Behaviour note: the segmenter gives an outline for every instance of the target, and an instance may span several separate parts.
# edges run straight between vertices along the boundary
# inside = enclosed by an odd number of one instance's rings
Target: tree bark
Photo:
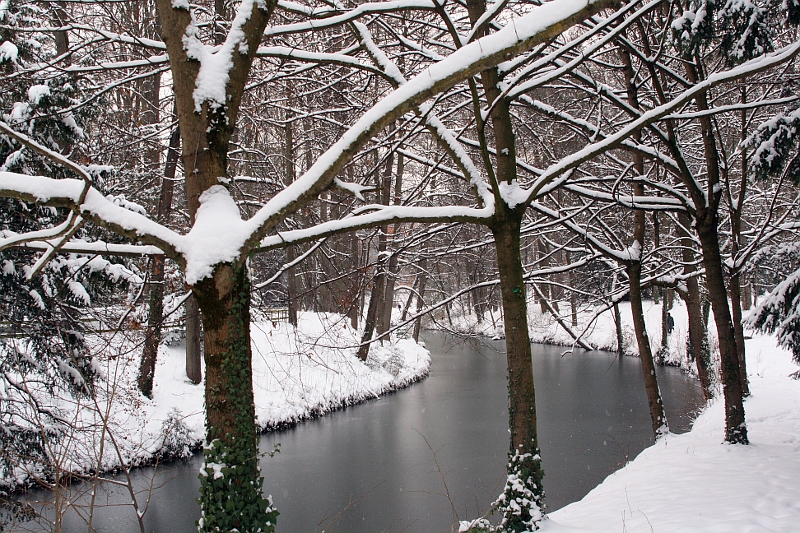
[[[645,323],[641,292],[641,262],[635,261],[627,267],[630,285],[630,298],[633,322],[642,368],[643,376],[650,414],[654,438],[658,439],[669,431],[655,371],[655,366]]]
[[[384,294],[384,301],[382,317],[378,326],[378,331],[381,335],[391,328],[391,318],[394,306],[393,304],[394,298],[395,286],[398,273],[398,261],[399,257],[397,253],[392,253],[388,261],[385,283]],[[404,157],[402,153],[397,153],[397,162],[395,175],[393,205],[401,205],[402,199],[402,188],[404,169]],[[397,223],[392,226],[391,236],[393,237],[387,242],[387,250],[397,249],[396,241],[399,237],[399,233],[401,225]],[[388,191],[386,191],[387,195],[387,199],[384,203],[388,204]]]
[[[294,157],[295,158],[293,127],[291,111],[287,111],[285,130],[285,167],[284,171],[286,184],[294,183],[296,177]],[[297,284],[296,269],[294,265],[286,269],[288,315],[289,323],[296,328],[298,324],[298,313],[299,301]],[[296,247],[291,245],[286,248],[286,261],[288,265],[294,262],[297,257]],[[287,100],[291,109],[292,99],[291,92],[287,90]]]
[[[382,312],[383,298],[383,291],[385,284],[385,261],[382,255],[386,248],[385,237],[381,231],[381,237],[379,237],[378,256],[379,258],[376,267],[375,277],[373,279],[372,288],[367,313],[364,322],[364,331],[357,355],[360,360],[366,361],[369,353],[372,338],[379,316]]]
[[[735,341],[739,364],[739,370],[743,396],[749,396],[749,381],[747,376],[745,352],[745,344],[743,322],[741,278],[738,271],[729,277],[729,289],[731,304],[732,319],[734,327]]]
[[[684,180],[696,205],[695,228],[700,241],[706,276],[706,283],[718,333],[720,353],[721,371],[726,417],[725,441],[737,444],[748,444],[748,440],[743,403],[743,393],[738,353],[725,282],[718,229],[719,208],[721,197],[719,153],[716,144],[713,125],[709,115],[700,115],[698,119],[707,169],[707,191],[699,191],[692,176],[684,176]],[[697,82],[700,70],[690,63],[686,63],[685,68],[690,81]],[[695,99],[698,110],[704,111],[709,109],[706,93],[699,93]]]
[[[269,499],[262,496],[262,481],[259,475],[253,398],[249,327],[250,289],[244,262],[249,249],[242,249],[236,262],[216,265],[211,276],[198,280],[193,287],[201,311],[205,334],[206,394],[206,434],[207,444],[201,478],[200,503],[203,516],[198,529],[203,533],[237,530],[242,533],[273,532],[277,513],[272,511]],[[228,151],[231,138],[237,126],[239,109],[253,61],[276,2],[272,0],[253,3],[238,30],[242,38],[235,53],[231,54],[223,101],[194,101],[201,63],[190,56],[187,31],[195,22],[191,10],[169,0],[156,0],[166,50],[169,56],[177,116],[180,126],[185,185],[190,223],[194,224],[202,194],[214,187],[223,187],[228,174]]]
[[[696,228],[701,243],[709,298],[714,316],[719,340],[721,376],[725,401],[725,415],[726,419],[725,440],[730,443],[747,444],[748,440],[743,403],[743,391],[733,324],[730,311],[723,273],[716,216],[709,221],[702,219],[697,221]]]
[[[651,346],[647,333],[642,302],[641,280],[642,258],[644,252],[646,225],[645,210],[634,209],[633,244],[639,246],[639,256],[627,264],[630,287],[629,291],[634,329],[640,356],[646,393],[649,407],[654,438],[658,439],[669,431],[657,379]],[[635,72],[632,66],[630,54],[626,48],[620,48],[620,54],[623,64],[628,101],[633,108],[639,109]],[[638,152],[633,155],[634,169],[639,176],[644,176],[645,170],[643,156]],[[638,180],[633,187],[635,196],[644,196],[644,185]],[[637,132],[633,137],[637,142],[641,142],[641,133]]]
[[[149,306],[148,323],[145,330],[145,340],[137,380],[138,386],[143,395],[152,399],[152,390],[158,350],[162,335],[161,328],[163,319],[164,275],[165,257],[158,255],[150,258],[148,281],[150,289],[149,294]],[[157,220],[161,223],[166,225],[171,209],[174,192],[174,182],[180,147],[180,137],[179,128],[175,128],[170,139],[162,182],[157,214]]]
[[[385,300],[387,259],[386,254],[388,247],[388,225],[382,225],[379,230],[375,276],[373,280],[368,310],[364,323],[365,325],[361,343],[357,352],[359,359],[366,361],[370,348],[373,334],[383,318],[385,305],[392,305]],[[391,192],[391,180],[393,164],[393,156],[390,152],[387,158],[386,165],[378,183],[380,192],[379,204],[389,205],[389,196]]]
[[[192,383],[199,384],[202,380],[201,360],[202,356],[201,329],[200,311],[198,305],[195,295],[191,294],[185,303],[186,339],[186,347],[185,364],[187,376]]]
[[[361,292],[362,276],[360,268],[360,247],[358,239],[354,231],[350,236],[348,241],[350,246],[351,263],[353,267],[353,273],[350,277],[350,280],[347,287],[349,304],[347,308],[347,314],[350,319],[351,327],[357,331],[361,312]]]
[[[419,314],[424,307],[424,298],[427,279],[427,260],[423,257],[420,262],[419,268],[420,268],[416,312]],[[422,318],[421,316],[416,319],[414,326],[413,335],[414,341],[418,343],[421,329]]]
[[[504,512],[503,523],[506,531],[522,532],[535,529],[544,507],[543,473],[538,443],[537,420],[531,346],[528,328],[526,292],[520,255],[520,239],[521,217],[516,212],[506,213],[507,218],[498,220],[492,227],[497,255],[502,300],[504,315],[505,339],[508,370],[510,448],[507,469],[509,480],[501,497],[501,506]],[[517,502],[516,506],[507,504],[513,501]]]
[[[618,304],[614,302],[613,309],[613,313],[615,324],[615,329],[617,344],[617,352],[619,356],[624,355],[624,339],[622,326],[621,315]]]
[[[193,287],[201,310],[205,337],[206,385],[205,389],[207,434],[204,452],[204,465],[201,472],[200,502],[203,513],[199,526],[201,531],[241,531],[253,532],[270,529],[278,513],[271,509],[270,501],[261,496],[263,480],[260,475],[252,378],[250,332],[250,286],[246,267],[235,264],[221,264],[214,269],[213,276],[200,281]]]
[[[684,273],[687,277],[687,290],[685,296],[688,318],[687,357],[695,362],[699,378],[704,395],[706,401],[712,398],[714,393],[711,375],[711,362],[707,337],[707,328],[703,317],[702,302],[698,278],[692,274],[696,271],[693,241],[687,229],[691,224],[690,216],[682,212],[679,216],[678,232],[680,236],[682,251],[682,261],[684,265]]]

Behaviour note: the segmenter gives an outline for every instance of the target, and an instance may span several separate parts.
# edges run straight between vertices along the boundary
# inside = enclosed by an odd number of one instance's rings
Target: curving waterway
[[[508,445],[506,367],[503,341],[457,340],[440,333],[428,333],[424,339],[433,356],[430,377],[406,389],[285,430],[261,436],[261,451],[267,451],[280,442],[280,453],[261,460],[266,489],[279,511],[278,533],[340,532],[345,533],[448,533],[457,519],[474,518],[484,513],[503,487],[505,459]],[[602,352],[579,352],[562,356],[563,348],[534,344],[534,370],[547,504],[552,511],[580,498],[653,441],[639,360]],[[134,472],[136,486],[152,495],[144,520],[148,532],[188,533],[196,531],[199,455],[188,461],[176,462]],[[697,382],[675,368],[658,368],[658,376],[672,432],[686,432],[703,401]],[[118,533],[139,532],[126,487],[106,485],[99,490],[93,524],[97,531]],[[85,520],[75,512],[65,516],[64,531],[87,531]],[[80,500],[81,485],[76,485],[72,501]],[[19,528],[39,531],[33,523]]]

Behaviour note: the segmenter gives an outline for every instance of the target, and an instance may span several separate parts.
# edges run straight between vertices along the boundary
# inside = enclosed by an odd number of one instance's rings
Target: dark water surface
[[[455,342],[444,334],[430,333],[424,337],[434,359],[429,378],[404,390],[261,438],[261,451],[267,451],[280,442],[280,454],[261,460],[266,492],[271,493],[279,513],[278,533],[340,532],[345,533],[379,533],[384,532],[447,533],[457,518],[473,518],[485,512],[502,489],[508,443],[506,369],[503,341]],[[583,352],[561,356],[563,348],[534,345],[534,366],[540,434],[548,509],[554,510],[578,499],[653,441],[638,358],[618,358],[608,352]],[[152,468],[134,471],[136,485],[144,490],[154,487],[144,521],[148,532],[182,533],[195,531],[194,522],[200,517],[197,496],[200,457],[159,467],[154,478]],[[672,432],[686,432],[703,398],[696,382],[675,368],[658,368],[659,380]],[[140,531],[132,509],[126,487],[107,485],[99,490],[93,526],[101,532],[123,533]],[[65,532],[86,531],[85,519],[72,512],[65,517]]]

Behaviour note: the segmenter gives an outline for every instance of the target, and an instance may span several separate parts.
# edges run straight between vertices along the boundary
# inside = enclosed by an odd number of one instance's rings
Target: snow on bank
[[[74,430],[50,454],[61,472],[84,473],[116,469],[121,465],[142,465],[164,456],[187,456],[204,438],[204,385],[193,385],[185,375],[185,343],[161,346],[159,350],[152,400],[144,399],[135,384],[142,345],[116,336],[117,342],[110,345],[98,340],[101,347],[95,357],[104,376],[97,384],[96,403],[88,399],[77,401],[67,396],[53,397],[40,390],[37,396],[43,405],[57,409]],[[253,377],[257,422],[263,430],[290,424],[380,395],[415,382],[428,374],[431,360],[429,352],[411,340],[402,339],[373,344],[366,364],[354,355],[360,336],[339,315],[301,313],[297,330],[287,323],[259,320],[252,323]],[[26,484],[42,472],[40,465],[21,465],[0,481],[0,487]]]
[[[409,339],[393,339],[385,344],[375,343],[365,364],[354,355],[360,339],[358,332],[349,326],[349,322],[336,315],[305,313],[300,315],[297,331],[287,322],[260,321],[252,323],[251,332],[253,352],[253,377],[257,420],[263,430],[294,423],[401,388],[427,375],[431,360],[429,352]],[[203,403],[203,386],[193,386],[184,375],[184,349],[182,345],[173,347],[162,346],[157,367],[153,401],[146,407],[150,419],[156,424],[166,420],[171,409],[178,409],[185,415],[184,422],[199,439],[204,434]]]
[[[800,381],[787,377],[797,370],[789,352],[775,346],[774,336],[757,336],[745,343],[752,396],[746,400],[745,407],[750,446],[724,444],[724,405],[721,399],[712,401],[696,421],[691,432],[681,435],[670,435],[644,451],[624,468],[613,474],[581,500],[549,514],[541,529],[546,533],[674,532],[743,533],[752,532],[795,533],[800,530]]]
[[[612,310],[583,307],[577,314],[578,325],[572,328],[586,342],[597,349],[617,351],[616,330]],[[542,311],[537,303],[529,302],[528,309],[529,331],[532,342],[570,347],[575,343],[574,339],[554,318],[551,313]],[[674,320],[674,329],[668,336],[668,350],[662,354],[667,364],[681,367],[690,372],[695,372],[695,366],[686,358],[686,344],[688,337],[688,318],[686,307],[677,297],[669,311]],[[504,337],[503,322],[498,311],[485,313],[483,321],[478,322],[474,314],[453,314],[450,326],[446,320],[439,320],[438,327],[449,328],[460,333],[482,335],[498,338]],[[657,354],[661,351],[662,331],[662,311],[663,301],[644,300],[643,304],[648,335],[653,353]],[[620,302],[619,307],[623,337],[623,351],[626,355],[639,356],[633,326],[630,302]],[[708,330],[709,340],[713,353],[717,346],[717,335],[712,315],[709,321]],[[570,302],[559,302],[562,321],[571,326]]]

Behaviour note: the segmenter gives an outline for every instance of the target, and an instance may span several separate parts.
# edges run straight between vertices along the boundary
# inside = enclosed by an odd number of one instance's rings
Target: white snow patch
[[[511,209],[528,201],[529,192],[522,188],[517,180],[513,180],[510,184],[504,181],[499,183],[498,186],[500,195],[508,206]]]
[[[691,432],[681,435],[670,434],[645,450],[623,469],[613,474],[581,500],[550,514],[548,520],[542,523],[543,533],[598,533],[612,531],[675,533],[682,532],[736,533],[753,532],[793,533],[800,522],[800,507],[796,497],[800,489],[800,381],[787,377],[798,368],[791,361],[791,353],[775,347],[775,337],[757,335],[746,341],[747,361],[752,396],[745,401],[748,431],[751,445],[724,445],[724,403],[721,398],[711,402],[695,422]]]
[[[17,46],[13,43],[9,41],[4,41],[0,46],[0,63],[7,61],[10,61],[16,63],[18,59],[18,50]]]
[[[42,98],[50,95],[50,90],[49,86],[45,85],[38,84],[30,87],[28,91],[28,98],[31,103],[38,105],[41,99]]]

